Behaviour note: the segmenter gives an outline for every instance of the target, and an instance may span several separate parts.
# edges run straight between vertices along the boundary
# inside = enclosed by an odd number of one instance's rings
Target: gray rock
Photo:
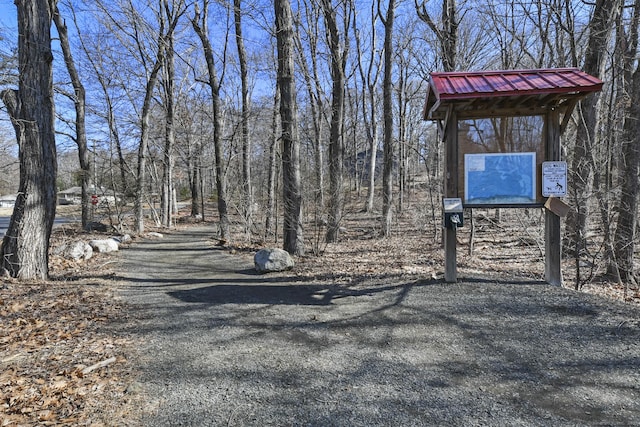
[[[54,253],[63,257],[67,259],[71,259],[75,261],[82,260],[87,260],[91,258],[93,254],[93,248],[89,244],[84,241],[76,240],[62,245],[55,250]]]
[[[282,271],[293,268],[295,262],[288,252],[282,249],[276,248],[266,248],[268,249],[263,249],[257,252],[254,257],[254,263],[256,271],[260,273],[264,273]]]
[[[119,250],[119,246],[118,242],[113,239],[103,239],[101,240],[93,240],[89,241],[89,244],[95,252],[102,253],[113,252]]]
[[[114,240],[120,244],[127,243],[131,242],[132,240],[131,236],[128,234],[124,234],[120,236],[116,236],[110,237]]]

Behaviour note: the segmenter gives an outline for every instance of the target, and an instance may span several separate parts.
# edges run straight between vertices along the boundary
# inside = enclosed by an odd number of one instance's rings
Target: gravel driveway
[[[231,254],[212,245],[212,228],[197,227],[166,235],[164,239],[139,241],[120,253],[122,294],[132,306],[132,320],[122,328],[140,342],[141,357],[133,362],[149,404],[141,410],[141,424],[151,426],[361,426],[486,425],[497,426],[540,425],[640,425],[640,309],[536,282],[521,283],[467,279],[453,285],[437,281],[399,282],[366,281],[348,286],[297,280],[293,274],[255,275],[251,255]]]

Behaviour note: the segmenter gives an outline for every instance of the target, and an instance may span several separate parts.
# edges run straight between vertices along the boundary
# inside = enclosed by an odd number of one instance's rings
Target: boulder
[[[147,237],[152,238],[158,238],[160,239],[164,237],[162,233],[156,232],[149,232],[148,234],[147,232]]]
[[[258,273],[264,273],[282,271],[293,268],[295,264],[293,259],[289,253],[282,249],[276,248],[266,248],[257,252],[254,257],[254,262],[255,268]]]
[[[124,234],[120,236],[116,236],[110,237],[114,240],[120,244],[129,243],[132,241],[132,237],[128,234]]]
[[[102,253],[118,251],[119,250],[119,246],[118,242],[111,238],[109,239],[93,240],[89,241],[89,244],[95,252]]]
[[[82,260],[88,260],[92,257],[93,253],[93,248],[89,244],[84,241],[76,240],[64,244],[58,247],[54,252],[57,255],[59,255],[66,259],[71,259],[75,261]]]

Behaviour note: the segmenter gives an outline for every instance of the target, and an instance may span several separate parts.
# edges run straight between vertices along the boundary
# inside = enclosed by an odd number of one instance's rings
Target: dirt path
[[[293,274],[258,276],[252,272],[252,257],[245,255],[232,255],[211,245],[209,228],[197,227],[161,239],[138,242],[121,253],[122,294],[133,307],[135,321],[127,325],[124,330],[140,342],[142,356],[135,363],[150,404],[142,410],[142,424],[152,426],[284,425],[351,426],[394,425],[640,425],[640,309],[542,284],[470,281],[453,285],[433,281],[398,283],[362,282],[348,287],[318,281],[296,282]]]

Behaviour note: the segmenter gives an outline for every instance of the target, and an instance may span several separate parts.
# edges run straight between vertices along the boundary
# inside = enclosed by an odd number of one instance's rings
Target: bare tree
[[[224,161],[221,136],[222,124],[220,98],[220,84],[216,70],[214,52],[208,34],[208,20],[209,0],[203,0],[201,12],[197,3],[195,6],[195,14],[191,21],[192,25],[202,44],[208,72],[208,82],[211,92],[211,98],[213,114],[213,138],[216,176],[217,204],[219,219],[220,234],[219,245],[225,245],[230,237],[230,224],[228,215],[227,198],[227,189],[224,170]]]
[[[376,24],[378,17],[375,8],[375,3],[372,2],[370,13],[370,24],[371,33],[369,37],[370,43],[367,47],[363,47],[359,28],[356,22],[358,12],[354,10],[354,27],[357,56],[357,66],[362,84],[363,100],[362,104],[363,120],[367,136],[368,143],[368,191],[364,211],[369,212],[373,211],[374,203],[376,170],[378,146],[378,128],[377,120],[378,98],[378,83],[380,75],[382,50],[377,48]],[[366,51],[368,55],[365,63],[363,58]]]
[[[149,143],[150,121],[153,94],[163,65],[166,52],[166,35],[164,31],[166,23],[161,17],[160,28],[157,43],[157,51],[155,59],[145,87],[145,93],[140,121],[140,140],[138,150],[136,189],[135,203],[134,207],[135,215],[135,229],[137,233],[144,233],[144,214],[143,210],[146,188],[146,180],[147,152]]]
[[[234,16],[236,43],[240,68],[242,107],[242,116],[241,120],[242,136],[242,178],[243,198],[242,209],[245,221],[247,232],[249,234],[252,228],[253,220],[253,192],[251,178],[251,143],[249,129],[250,106],[247,57],[244,41],[242,26],[242,17],[241,0],[234,0]]]
[[[638,138],[640,131],[640,106],[638,102],[631,102],[629,107],[624,129],[623,162],[623,169],[619,175],[620,187],[622,192],[618,208],[618,221],[614,239],[615,253],[620,279],[626,283],[636,284],[634,264],[634,254],[636,230],[637,226],[638,194],[639,187],[638,180],[640,161],[640,150]],[[640,99],[640,67],[637,67],[633,74],[631,90],[631,99]]]
[[[98,9],[106,18],[108,27],[113,28],[112,34],[123,46],[128,51],[130,56],[135,55],[136,59],[144,72],[142,77],[143,97],[140,110],[136,119],[139,126],[139,140],[137,150],[137,160],[135,198],[134,202],[135,232],[140,233],[144,232],[144,207],[149,198],[147,182],[149,147],[149,142],[154,128],[151,123],[155,102],[156,87],[160,79],[160,74],[165,64],[168,40],[172,37],[179,20],[179,15],[167,16],[161,0],[156,9],[147,14],[137,9],[131,1],[124,1],[120,10],[115,9],[112,4],[105,4],[100,1],[95,3]],[[154,18],[153,23],[150,17]]]
[[[162,86],[164,90],[164,97],[165,129],[162,166],[163,170],[162,181],[161,204],[161,222],[164,227],[170,227],[173,210],[173,170],[175,162],[174,158],[175,138],[175,128],[174,124],[175,116],[175,97],[174,93],[175,77],[175,65],[174,38],[173,34],[169,34],[166,39],[166,50],[164,60]],[[168,17],[172,13],[166,0],[163,0],[163,8]]]
[[[570,172],[570,197],[574,203],[575,211],[571,211],[567,221],[573,241],[573,250],[576,262],[576,287],[581,287],[580,259],[587,245],[587,231],[588,203],[592,187],[592,176],[594,165],[592,154],[594,147],[600,100],[600,93],[592,93],[581,102],[579,110],[580,116]],[[603,75],[608,44],[615,19],[620,10],[622,0],[597,0],[589,24],[589,36],[586,48],[583,70],[594,77]]]
[[[326,116],[325,112],[323,90],[321,84],[319,66],[319,44],[320,40],[319,31],[319,25],[321,21],[321,11],[317,1],[306,1],[302,2],[304,9],[304,19],[295,19],[296,30],[293,35],[297,56],[297,62],[304,80],[307,94],[307,107],[309,111],[311,125],[311,141],[313,146],[315,182],[313,186],[315,198],[316,212],[321,211],[325,204],[325,184],[324,159],[322,138],[325,127]],[[305,46],[302,41],[303,37],[307,41]]]
[[[518,5],[515,1],[509,2],[503,2],[487,1],[482,7],[482,14],[486,19],[489,29],[488,33],[485,37],[493,42],[498,55],[493,54],[492,59],[485,61],[490,65],[504,69],[508,69],[525,66],[526,55],[521,45],[521,37],[514,37],[514,34],[518,35],[523,32],[521,28],[522,15],[518,9]]]
[[[625,119],[623,131],[622,160],[621,170],[618,177],[621,194],[617,208],[618,214],[618,220],[614,240],[616,266],[619,280],[623,281],[627,284],[637,284],[634,266],[634,252],[636,236],[639,186],[638,175],[640,171],[640,105],[637,101],[640,97],[640,65],[636,64],[633,70],[638,48],[638,25],[640,21],[640,0],[635,0],[631,22],[628,27],[628,36],[623,38],[623,29],[618,26],[618,40],[623,50],[623,65],[624,87],[630,89],[625,93],[626,99]]]
[[[393,209],[393,182],[392,177],[394,152],[393,129],[393,94],[392,89],[393,53],[393,27],[395,15],[395,0],[389,0],[385,16],[383,19],[380,0],[378,0],[378,7],[380,18],[385,28],[384,49],[383,104],[384,130],[384,149],[383,153],[384,157],[383,172],[383,207],[382,230],[384,236],[389,236],[391,232]]]
[[[117,188],[125,197],[129,193],[128,189],[127,172],[131,176],[135,175],[125,157],[119,130],[117,124],[117,119],[114,105],[116,102],[110,92],[110,85],[112,78],[109,74],[116,74],[115,70],[108,71],[105,63],[106,55],[93,55],[92,53],[99,50],[97,46],[90,44],[97,41],[83,33],[76,11],[72,6],[69,10],[72,16],[75,30],[78,35],[80,46],[89,65],[90,72],[92,72],[92,76],[98,83],[100,91],[104,97],[101,101],[102,108],[97,112],[95,108],[93,113],[100,116],[107,123],[109,144],[111,148],[115,147],[117,155],[117,168],[119,172],[119,185],[116,185],[116,179],[113,180],[113,184],[114,192]],[[115,172],[111,169],[115,176]]]
[[[66,23],[61,16],[58,6],[56,5],[54,10],[53,17],[58,33],[66,67],[70,77],[74,92],[71,97],[75,108],[75,136],[72,136],[78,148],[78,154],[81,173],[81,222],[83,228],[87,227],[91,215],[89,195],[91,176],[91,164],[89,158],[89,153],[87,144],[86,123],[86,94],[84,86],[80,78],[71,50]]]
[[[427,0],[415,0],[415,7],[419,18],[426,23],[435,34],[439,43],[443,68],[444,71],[454,71],[456,68],[456,57],[458,52],[457,48],[459,20],[456,0],[442,0],[442,12],[439,24],[433,19],[429,13],[426,6]]]
[[[1,92],[0,97],[6,106],[16,133],[19,148],[20,170],[20,181],[18,195],[9,226],[2,243],[0,266],[8,275],[22,279],[48,279],[48,258],[49,241],[56,210],[56,179],[57,173],[54,119],[53,82],[53,58],[50,31],[56,2],[49,0],[16,0],[18,23],[19,81],[18,90],[7,89]]]
[[[12,129],[3,127],[0,130],[0,194],[14,194],[17,192],[19,180],[19,161],[16,153],[14,153],[15,141],[15,135],[12,135]]]
[[[341,37],[336,16],[335,7],[330,0],[321,1],[327,33],[328,44],[331,56],[332,98],[331,105],[331,121],[329,143],[329,160],[330,200],[326,239],[329,244],[338,240],[340,223],[343,209],[343,167],[344,161],[343,157],[344,149],[343,135],[344,113],[345,72],[348,47],[348,28],[350,24],[349,8],[345,7],[343,11],[344,15],[343,42]]]
[[[289,0],[274,0],[275,21],[278,58],[278,67],[277,80],[281,98],[280,105],[280,112],[282,132],[281,138],[283,146],[282,157],[283,184],[284,222],[284,237],[283,246],[286,251],[294,255],[304,255],[304,246],[302,226],[302,188],[300,166],[300,145],[297,127],[297,107],[294,68],[293,18]]]
[[[280,90],[276,87],[273,103],[273,109],[271,129],[272,130],[269,147],[268,175],[267,182],[267,206],[265,224],[265,241],[273,234],[277,236],[277,229],[274,233],[274,222],[276,207],[277,164],[278,145],[279,115],[278,113],[280,104]]]
[[[417,99],[421,106],[423,102],[422,95],[424,91],[424,87],[416,82],[415,75],[414,63],[422,60],[422,56],[416,51],[415,25],[417,20],[412,16],[410,21],[403,21],[402,26],[406,31],[398,35],[396,43],[395,56],[395,62],[397,79],[394,87],[396,94],[398,157],[398,183],[399,187],[398,194],[398,212],[402,212],[407,204],[410,188],[411,177],[414,172],[415,155],[418,151],[414,134],[416,123],[415,119],[421,116],[422,106],[414,111]]]
[[[188,178],[191,197],[191,209],[190,216],[194,218],[200,217],[205,222],[204,195],[204,175],[203,170],[204,162],[203,158],[204,154],[204,136],[209,123],[209,118],[206,116],[203,105],[205,104],[198,96],[192,97],[188,94],[182,97],[182,101],[178,110],[177,116],[181,126],[184,130],[185,147],[180,151],[184,164],[187,169]]]
[[[163,81],[165,110],[165,142],[163,152],[163,169],[162,196],[161,200],[162,208],[161,221],[163,226],[170,227],[172,217],[176,203],[175,196],[175,191],[173,181],[173,171],[175,163],[174,154],[176,140],[175,117],[176,113],[174,88],[175,86],[175,68],[174,31],[169,31],[165,37],[166,48],[163,68],[164,72]],[[186,8],[183,0],[162,0],[162,10],[168,21],[177,23],[186,10]]]

